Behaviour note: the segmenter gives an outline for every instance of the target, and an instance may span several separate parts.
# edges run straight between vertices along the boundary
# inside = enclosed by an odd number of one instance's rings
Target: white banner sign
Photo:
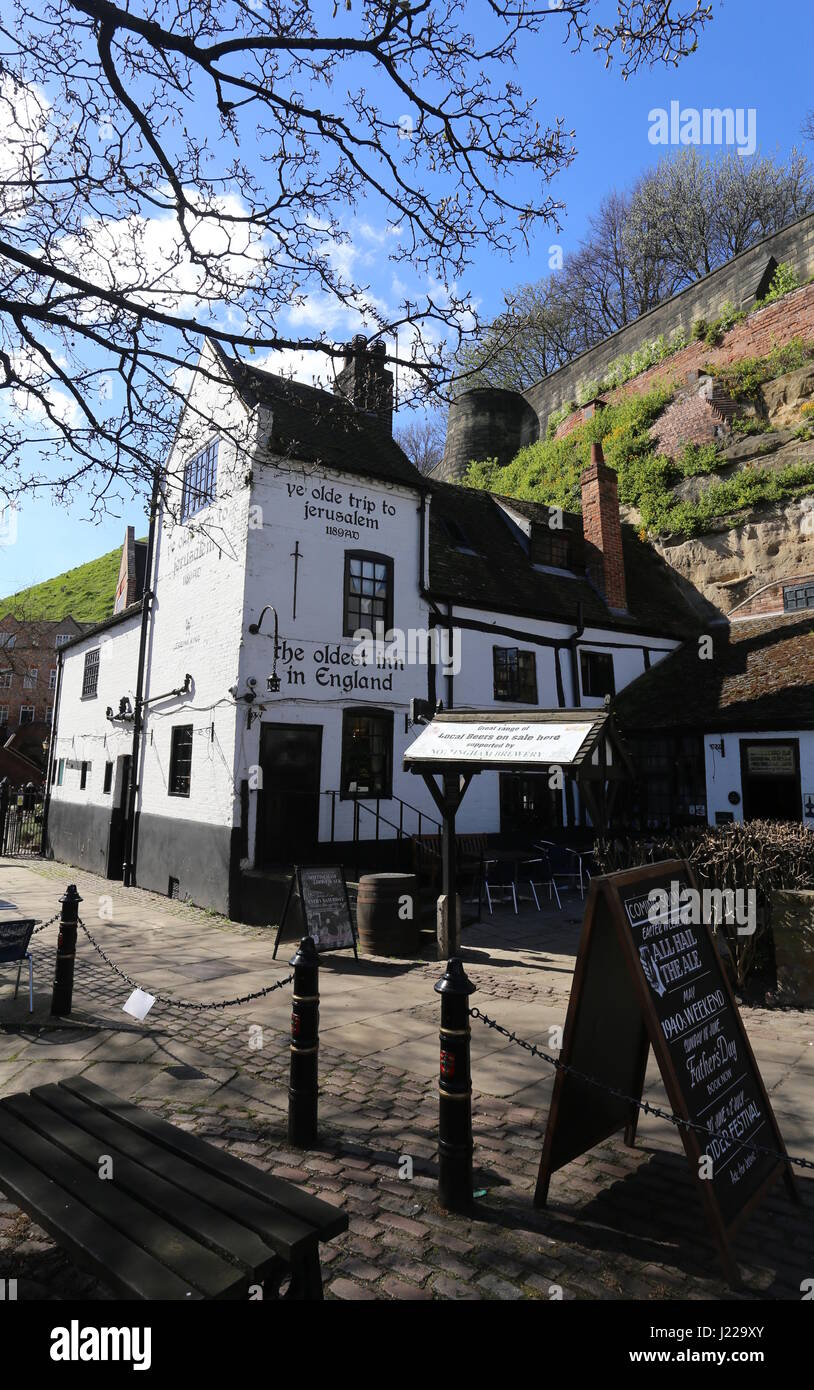
[[[404,755],[405,762],[497,763],[510,762],[543,765],[551,764],[566,765],[573,761],[594,726],[586,722],[495,722],[462,723],[439,721],[428,724]]]

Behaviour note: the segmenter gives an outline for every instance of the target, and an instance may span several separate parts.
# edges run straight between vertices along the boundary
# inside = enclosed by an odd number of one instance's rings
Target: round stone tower
[[[471,462],[495,458],[501,466],[509,463],[519,449],[539,439],[539,421],[536,413],[520,393],[500,388],[472,388],[452,400],[449,408],[444,456],[431,475],[444,481],[457,482],[461,480]]]

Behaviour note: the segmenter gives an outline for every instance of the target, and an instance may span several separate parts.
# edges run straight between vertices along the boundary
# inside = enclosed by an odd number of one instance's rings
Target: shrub
[[[772,279],[769,290],[762,300],[758,301],[758,307],[762,307],[778,300],[799,287],[799,280],[793,266],[788,262],[782,262],[777,266]]]
[[[814,834],[802,825],[770,821],[753,821],[716,827],[696,827],[661,833],[646,839],[632,838],[598,839],[594,852],[599,873],[606,873],[675,858],[688,859],[696,871],[700,887],[752,889],[756,892],[759,917],[758,929],[754,936],[738,936],[734,925],[724,926],[724,934],[738,986],[742,988],[754,968],[766,954],[765,950],[771,925],[771,902],[774,891],[779,888],[814,889]]]
[[[558,409],[549,416],[547,427],[547,438],[553,438],[559,425],[577,409],[577,402],[572,400],[565,403]]]
[[[732,397],[758,400],[761,384],[804,366],[814,357],[814,344],[798,337],[781,346],[775,344],[767,355],[760,357],[746,357],[730,364],[719,366],[708,364],[704,369],[718,379]]]
[[[771,431],[773,427],[769,421],[757,416],[743,416],[734,418],[731,423],[733,433],[741,437],[747,437]]]
[[[684,446],[676,461],[675,465],[681,476],[687,477],[710,473],[716,469],[720,460],[718,449],[715,443],[710,442],[703,444],[688,443]]]

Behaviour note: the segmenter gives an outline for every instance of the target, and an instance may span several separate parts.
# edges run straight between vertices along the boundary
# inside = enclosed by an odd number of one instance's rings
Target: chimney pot
[[[386,345],[379,338],[369,345],[363,334],[357,334],[343,348],[344,366],[337,376],[334,385],[334,392],[347,400],[358,410],[375,417],[392,432],[393,396],[393,374],[385,367]]]

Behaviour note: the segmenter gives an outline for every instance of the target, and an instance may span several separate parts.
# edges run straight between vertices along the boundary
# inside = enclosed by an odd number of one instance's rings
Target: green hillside
[[[103,556],[0,600],[0,618],[10,613],[21,619],[59,620],[69,614],[81,622],[99,622],[112,614],[121,558],[121,545]]]

